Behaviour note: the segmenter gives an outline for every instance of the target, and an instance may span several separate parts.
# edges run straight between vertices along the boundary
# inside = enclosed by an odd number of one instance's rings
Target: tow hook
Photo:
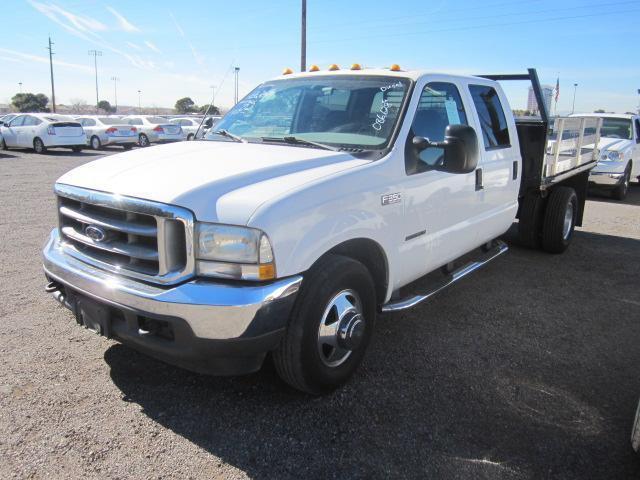
[[[61,286],[58,282],[52,281],[45,286],[45,292],[48,293],[53,293],[60,290]]]

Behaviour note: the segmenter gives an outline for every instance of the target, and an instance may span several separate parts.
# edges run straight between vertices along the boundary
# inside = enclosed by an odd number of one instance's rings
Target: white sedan
[[[168,119],[158,116],[136,115],[132,116],[127,116],[122,119],[129,125],[136,126],[138,133],[138,145],[141,147],[146,147],[153,143],[160,143],[177,141],[181,141],[185,139],[181,126],[170,122]]]
[[[120,145],[126,150],[131,149],[138,141],[138,135],[137,128],[128,124],[127,120],[123,120],[119,117],[101,116],[79,116],[75,118],[81,125],[85,131],[87,144],[93,149],[97,150],[106,145]]]
[[[192,118],[186,117],[179,117],[177,118],[172,118],[170,122],[181,126],[183,132],[186,136],[186,140],[190,141],[194,139],[197,131],[200,126],[202,119],[193,117]],[[198,136],[200,138],[202,138],[203,127],[199,129]]]
[[[20,114],[0,127],[2,138],[1,145],[3,149],[14,147],[23,148],[32,148],[38,153],[45,153],[48,148],[56,148],[61,147],[70,148],[75,152],[81,151],[86,145],[86,135],[80,123],[68,116],[46,113]]]

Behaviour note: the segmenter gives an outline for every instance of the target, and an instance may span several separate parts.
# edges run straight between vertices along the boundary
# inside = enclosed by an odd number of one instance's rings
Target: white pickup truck
[[[615,199],[622,200],[626,197],[631,179],[640,179],[640,115],[626,114],[595,114],[576,114],[571,117],[584,118],[602,118],[602,124],[600,134],[600,141],[597,146],[600,153],[597,166],[591,170],[589,181],[592,187],[609,190]]]
[[[524,75],[462,76],[390,69],[361,69],[356,64],[352,69],[284,75],[259,86],[233,108],[207,136],[207,141],[184,142],[118,154],[80,166],[62,176],[55,185],[60,223],[52,232],[43,252],[48,291],[74,312],[77,323],[170,363],[209,374],[239,374],[257,371],[270,351],[280,376],[293,387],[318,395],[345,383],[363,359],[379,311],[392,312],[412,307],[508,250],[499,238],[519,216],[519,237],[525,244],[559,254],[569,245],[575,225],[581,224],[590,169],[595,165],[597,151],[585,156],[578,143],[572,154],[556,149],[547,154],[548,115],[516,123],[498,80],[531,80],[540,101],[542,97],[535,69]],[[597,138],[585,139],[585,129],[599,122],[580,121],[579,141],[597,143]]]

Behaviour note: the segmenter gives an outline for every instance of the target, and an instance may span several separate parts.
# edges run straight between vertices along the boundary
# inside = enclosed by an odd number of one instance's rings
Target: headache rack
[[[497,81],[530,81],[539,109],[539,117],[516,118],[516,122],[523,167],[519,196],[523,196],[531,190],[544,191],[553,185],[590,170],[596,165],[599,155],[597,148],[600,136],[601,119],[594,117],[549,117],[542,90],[536,70],[531,67],[526,74],[494,74],[477,76]]]

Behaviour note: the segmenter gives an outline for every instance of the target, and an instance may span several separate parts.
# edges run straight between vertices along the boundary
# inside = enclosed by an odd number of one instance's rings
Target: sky
[[[142,107],[172,107],[179,98],[189,96],[198,104],[208,104],[214,91],[216,105],[227,107],[233,104],[234,87],[233,68],[238,67],[241,98],[261,82],[280,74],[285,67],[300,69],[300,0],[241,1],[91,0],[2,0],[2,41],[0,45],[0,103],[8,103],[21,87],[23,92],[51,94],[47,40],[53,38],[56,103],[70,104],[77,99],[96,104],[94,58],[88,54],[89,49],[103,52],[97,57],[99,97],[114,104],[117,83],[118,105],[138,105],[138,89]],[[356,62],[368,67],[382,67],[397,63],[403,68],[466,74],[525,72],[527,67],[537,67],[542,83],[554,86],[559,77],[560,87],[557,113],[571,112],[574,86],[577,82],[575,111],[607,110],[621,113],[639,108],[640,70],[637,49],[640,26],[640,0],[589,0],[431,0],[396,0],[389,2],[366,0],[307,0],[307,63],[326,69],[331,62],[347,67]],[[506,91],[513,109],[526,108],[527,85],[510,84]]]

